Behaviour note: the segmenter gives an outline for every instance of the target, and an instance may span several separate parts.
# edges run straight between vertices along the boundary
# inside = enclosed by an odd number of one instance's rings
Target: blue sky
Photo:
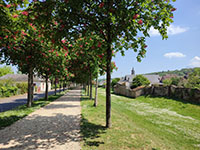
[[[178,0],[173,4],[177,9],[174,13],[174,21],[170,27],[168,33],[169,38],[166,40],[162,40],[161,36],[155,31],[151,29],[151,37],[147,39],[147,52],[146,56],[141,63],[137,62],[136,59],[137,54],[130,50],[126,51],[125,56],[121,56],[119,52],[113,60],[117,64],[118,70],[112,73],[112,77],[121,77],[125,75],[130,74],[132,66],[133,68],[134,66],[136,74],[150,73],[151,72],[172,70],[185,68],[200,67],[200,0]]]

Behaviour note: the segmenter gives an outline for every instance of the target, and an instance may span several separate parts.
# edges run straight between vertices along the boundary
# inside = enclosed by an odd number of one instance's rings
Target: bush
[[[20,83],[16,83],[16,87],[20,90],[20,94],[23,94],[28,92],[28,83],[24,82]]]
[[[15,84],[13,80],[11,79],[8,79],[4,80],[0,80],[0,87],[5,86],[6,87],[10,86],[14,86]]]
[[[168,86],[172,84],[172,80],[170,79],[165,79],[164,81],[163,79],[163,84]]]
[[[180,78],[176,77],[172,77],[171,79],[172,83],[170,84],[177,86],[178,86],[179,82],[180,82]]]
[[[114,78],[111,83],[112,90],[117,83],[118,81],[119,83],[120,78]]]
[[[135,79],[134,77],[133,79],[131,89],[144,85],[146,86],[150,84],[150,82],[147,78],[142,75],[136,75]]]
[[[16,87],[8,87],[2,86],[1,88],[0,86],[1,95],[0,93],[1,97],[7,97],[12,96],[17,94],[18,88]]]

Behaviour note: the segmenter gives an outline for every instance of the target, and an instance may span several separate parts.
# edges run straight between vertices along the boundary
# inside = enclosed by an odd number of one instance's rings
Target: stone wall
[[[139,87],[134,89],[130,89],[123,85],[117,84],[114,88],[114,93],[117,94],[133,98],[135,98],[139,96],[146,94],[145,93],[144,87]]]
[[[117,94],[129,97],[135,98],[142,95],[160,96],[163,97],[171,97],[181,99],[188,101],[200,103],[200,90],[196,89],[193,89],[181,87],[171,86],[157,85],[153,85],[145,87],[143,86],[133,89],[128,89],[126,86],[118,84],[114,87],[114,93]]]

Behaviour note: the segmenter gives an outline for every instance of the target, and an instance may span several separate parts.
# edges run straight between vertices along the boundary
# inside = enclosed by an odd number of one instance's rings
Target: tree
[[[172,77],[171,80],[171,85],[173,85],[178,86],[179,82],[180,82],[181,78],[177,77]]]
[[[170,86],[172,84],[172,80],[170,79],[165,79],[164,81],[163,79],[163,84],[167,86]]]
[[[195,68],[193,72],[189,74],[188,83],[187,81],[186,87],[191,88],[195,88],[200,89],[200,68]]]
[[[136,77],[134,77],[132,83],[131,88],[135,88],[144,85],[142,86],[146,86],[150,84],[150,82],[147,78],[142,75],[136,75]]]
[[[14,73],[11,67],[9,66],[3,66],[5,67],[1,67],[0,70],[0,77],[5,75],[8,74],[14,74]]]
[[[51,14],[51,9],[48,9],[49,12],[43,13],[38,12],[34,12],[33,9],[39,2],[31,2],[33,3],[29,3],[28,8],[23,5],[23,9],[15,10],[14,12],[10,13],[12,11],[8,11],[8,15],[10,18],[11,25],[7,27],[8,26],[4,26],[3,30],[3,34],[4,36],[2,42],[1,40],[2,45],[1,54],[1,61],[7,64],[10,64],[17,65],[19,69],[22,73],[28,74],[28,95],[27,106],[30,107],[32,103],[33,97],[33,75],[35,71],[36,67],[41,60],[42,56],[46,54],[45,53],[46,49],[44,49],[42,44],[44,35],[43,32],[43,26],[42,21],[45,20],[46,15]],[[41,20],[36,20],[39,16]]]
[[[106,127],[111,127],[111,93],[110,89],[111,81],[111,69],[112,51],[114,48],[116,52],[120,51],[123,56],[124,54],[124,50],[131,48],[136,52],[138,52],[137,60],[140,61],[145,56],[146,50],[145,38],[150,36],[148,32],[150,28],[154,28],[158,30],[164,39],[168,38],[167,37],[167,28],[172,22],[173,15],[172,11],[177,10],[170,4],[170,0],[150,0],[146,1],[136,0],[131,1],[123,0],[118,1],[108,0],[98,1],[100,0],[87,0],[83,1],[80,1],[79,5],[82,5],[81,10],[78,10],[73,13],[77,18],[81,18],[79,25],[77,28],[80,32],[80,30],[84,33],[86,30],[93,31],[104,39],[106,43],[106,55],[107,59],[106,72],[107,72],[106,79],[107,84],[106,89]],[[176,0],[172,0],[173,2]]]

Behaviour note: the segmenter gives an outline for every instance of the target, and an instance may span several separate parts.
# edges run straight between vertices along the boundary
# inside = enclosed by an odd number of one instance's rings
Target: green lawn
[[[121,150],[127,149],[134,150],[132,149],[163,150],[172,150],[176,149],[185,150],[200,150],[200,105],[185,103],[171,99],[155,97],[146,97],[142,96],[135,99],[125,97],[112,94],[112,125],[111,129],[105,129],[105,89],[100,88],[98,97],[99,105],[96,109],[93,106],[93,101],[88,99],[88,97],[83,95],[81,103],[82,107],[82,113],[81,132],[83,136],[83,140],[82,145],[83,150],[92,150],[96,149],[101,150]]]
[[[29,114],[33,112],[41,107],[42,107],[57,99],[63,95],[64,95],[64,92],[60,92],[62,93],[58,93],[56,96],[54,95],[49,96],[48,101],[44,100],[44,98],[38,100],[33,102],[33,103],[32,107],[28,108],[27,107],[26,105],[22,105],[14,109],[8,111],[2,112],[0,114],[0,129],[1,129],[12,124],[18,120],[23,118]]]

